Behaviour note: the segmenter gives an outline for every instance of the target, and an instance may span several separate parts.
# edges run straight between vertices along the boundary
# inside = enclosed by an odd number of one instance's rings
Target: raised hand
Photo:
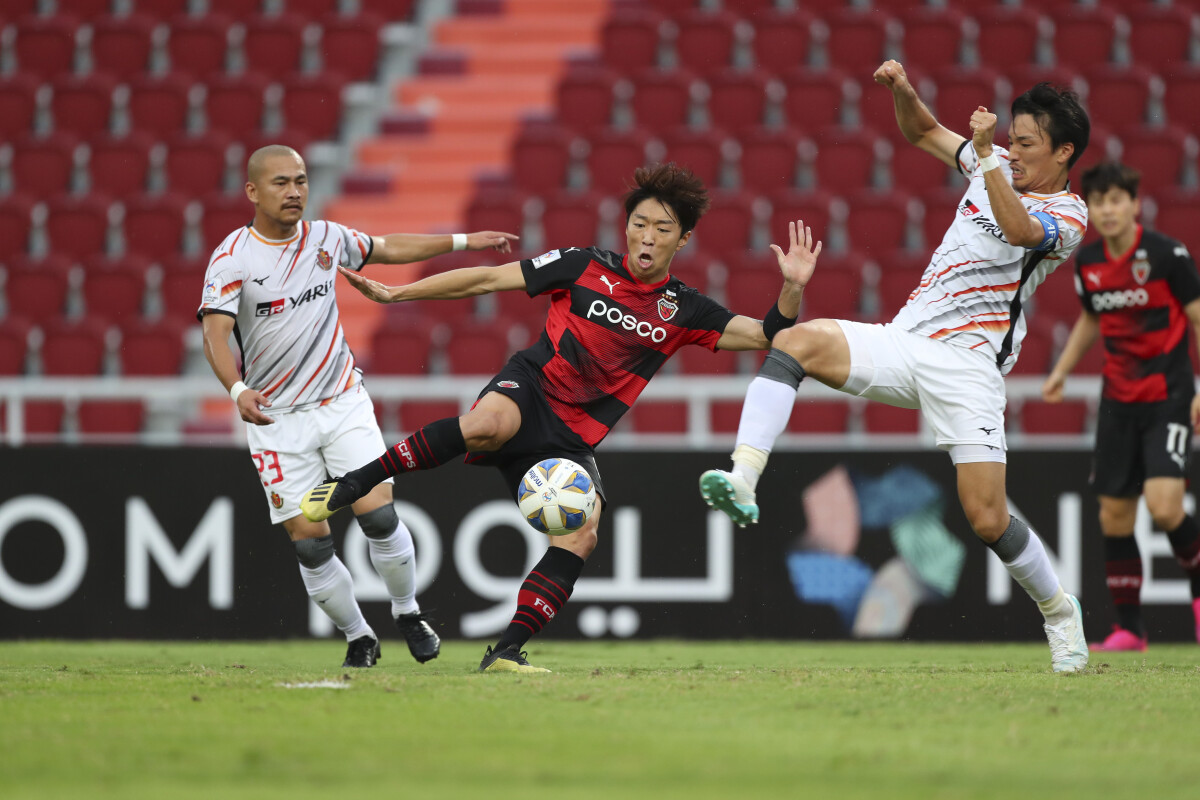
[[[481,250],[491,248],[500,253],[510,253],[512,249],[512,243],[519,240],[519,236],[510,233],[491,231],[481,231],[467,234],[467,250]]]
[[[990,112],[985,106],[980,106],[971,114],[970,125],[974,147],[979,157],[983,158],[992,154],[993,140],[997,123],[997,115]]]
[[[873,78],[876,83],[895,91],[909,88],[909,83],[906,72],[902,64],[895,60],[887,60],[875,71]]]
[[[348,281],[356,289],[367,298],[379,303],[389,303],[393,302],[390,288],[381,282],[370,279],[354,271],[339,265],[338,270]]]
[[[776,253],[779,266],[786,282],[804,289],[814,272],[817,259],[822,249],[822,242],[818,241],[813,245],[814,238],[810,228],[806,228],[801,220],[789,223],[789,249],[786,254],[778,245],[770,244],[771,249]]]

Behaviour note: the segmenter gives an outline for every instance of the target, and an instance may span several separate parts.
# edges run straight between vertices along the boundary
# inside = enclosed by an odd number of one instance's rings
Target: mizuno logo
[[[996,428],[981,427],[978,429],[985,433],[985,435],[990,435],[995,432]]]
[[[608,288],[611,296],[615,290],[615,286],[620,284],[622,282],[618,281],[615,284],[609,280],[609,278],[605,275],[601,275],[600,279]]]
[[[260,286],[264,285],[265,279],[265,275],[263,278],[251,279],[250,278],[250,282],[254,283]]]

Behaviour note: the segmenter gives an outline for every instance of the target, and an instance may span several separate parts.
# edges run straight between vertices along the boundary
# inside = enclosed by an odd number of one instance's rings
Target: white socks
[[[308,594],[346,636],[348,642],[368,634],[377,639],[373,631],[366,622],[354,596],[352,579],[348,570],[338,557],[334,556],[316,569],[300,565],[300,572]]]
[[[369,553],[373,565],[386,584],[391,600],[391,610],[393,617],[419,611],[419,606],[415,599],[415,569],[414,546],[411,533],[401,521],[396,530],[390,535],[383,539],[368,538]]]
[[[1072,615],[1073,610],[1063,590],[1043,545],[1036,533],[1030,530],[1026,546],[1011,562],[1002,562],[1010,574],[1038,605],[1048,623],[1058,624],[1064,621]]]
[[[732,472],[744,479],[752,491],[756,489],[757,482],[766,465],[767,458],[776,440],[784,431],[795,403],[796,388],[786,383],[757,375],[752,381],[745,397],[737,435],[737,446],[733,454],[734,466]]]

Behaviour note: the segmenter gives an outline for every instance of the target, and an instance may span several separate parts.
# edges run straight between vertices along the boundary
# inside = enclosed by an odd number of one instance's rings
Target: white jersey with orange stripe
[[[1082,240],[1087,227],[1087,206],[1081,198],[1067,190],[1050,195],[1020,194],[1021,201],[1029,213],[1046,212],[1058,223],[1058,237],[1044,249],[1027,249],[1007,242],[993,213],[973,143],[968,139],[957,153],[958,170],[970,179],[968,187],[956,210],[955,217],[916,288],[892,322],[907,331],[970,349],[984,348],[992,353],[1002,374],[1007,374],[1015,363],[1027,328],[1026,315],[1022,312],[1033,293],[1059,265],[1063,264]],[[1012,178],[1006,149],[995,147],[994,151],[1009,182]]]
[[[301,223],[293,237],[278,241],[266,239],[250,226],[233,231],[214,252],[208,265],[198,317],[208,313],[224,313],[235,317],[235,336],[242,350],[244,383],[272,399],[271,414],[325,403],[358,384],[360,374],[340,323],[335,294],[336,277],[335,263],[359,271],[372,252],[372,237],[341,225],[323,220]]]

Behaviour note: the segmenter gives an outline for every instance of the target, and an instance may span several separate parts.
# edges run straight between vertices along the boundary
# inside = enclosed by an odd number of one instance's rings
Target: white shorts
[[[338,476],[362,466],[383,453],[386,447],[373,411],[373,403],[361,382],[357,387],[341,395],[328,405],[274,415],[274,424],[262,426],[246,423],[247,439],[252,459],[259,474],[270,509],[272,523],[280,523],[299,514],[299,503],[305,493],[330,476]],[[271,408],[264,412],[271,417]]]
[[[1006,442],[1004,428],[1006,396],[1003,378],[989,353],[959,347],[914,334],[889,324],[880,325],[837,320],[849,344],[851,365],[849,378],[841,391],[902,408],[920,409],[933,432],[938,447],[949,452],[954,463],[988,461],[1005,462]]]

